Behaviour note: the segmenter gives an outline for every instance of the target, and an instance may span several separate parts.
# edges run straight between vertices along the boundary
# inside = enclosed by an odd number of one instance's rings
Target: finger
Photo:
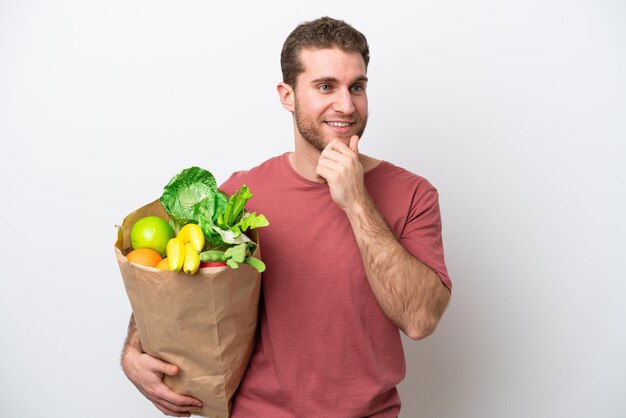
[[[334,173],[338,174],[351,172],[356,166],[358,161],[355,155],[351,156],[340,154],[331,154],[326,156],[321,156],[318,162],[317,166],[318,170],[318,175],[322,169],[328,173]],[[321,174],[324,178],[328,179],[327,175]]]
[[[359,138],[357,135],[353,135],[350,140],[349,143],[349,147],[353,152],[358,153],[358,146]]]
[[[334,161],[330,159],[326,158],[320,158],[316,167],[316,174],[322,177],[327,180],[331,174],[339,172],[343,170],[343,164],[339,161]]]
[[[202,402],[194,397],[179,394],[170,389],[161,379],[145,387],[147,396],[154,402],[158,402],[169,409],[178,410],[182,410],[180,408],[185,411],[187,411],[191,408],[198,408],[202,406]]]
[[[191,405],[180,405],[174,404],[163,399],[156,399],[152,401],[165,409],[178,413],[195,413],[201,410],[201,406]]]
[[[171,376],[173,376],[177,374],[179,370],[180,369],[176,366],[171,364],[164,363],[161,371],[165,374]]]
[[[164,414],[168,416],[181,417],[190,417],[192,413],[188,412],[177,412],[166,407],[156,402],[153,402],[157,409],[158,409]]]
[[[335,163],[343,165],[348,164],[351,159],[354,158],[354,154],[348,147],[343,144],[340,145],[344,148],[340,150],[334,149],[325,149],[321,154],[318,163],[322,162],[326,162]]]
[[[173,365],[174,364],[167,363],[156,358],[151,356],[145,355],[145,359],[148,367],[151,371],[168,375],[173,376],[177,374],[179,370],[177,366]]]
[[[183,410],[187,410],[190,408],[198,408],[202,406],[202,402],[195,398],[188,396],[184,395],[180,395],[170,389],[165,385],[164,386],[166,387],[161,389],[161,393],[158,397],[164,404],[170,408],[177,410],[180,408],[187,408]]]
[[[342,141],[336,140],[332,140],[326,147],[322,152],[322,156],[325,156],[339,162],[347,159],[352,159],[358,156],[358,147],[359,137],[355,135],[350,138],[348,145],[347,145]]]
[[[337,139],[333,139],[326,145],[325,150],[329,150],[338,152],[339,153],[344,153],[348,151],[349,147],[342,141]]]

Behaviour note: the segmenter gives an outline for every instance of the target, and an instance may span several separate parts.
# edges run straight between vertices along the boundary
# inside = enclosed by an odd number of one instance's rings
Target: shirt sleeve
[[[445,263],[442,236],[442,226],[439,203],[439,196],[437,190],[433,188],[428,191],[419,197],[415,196],[410,209],[405,226],[399,238],[402,245],[414,256],[433,270],[439,277],[444,285],[450,290],[452,289],[452,283],[449,277]]]

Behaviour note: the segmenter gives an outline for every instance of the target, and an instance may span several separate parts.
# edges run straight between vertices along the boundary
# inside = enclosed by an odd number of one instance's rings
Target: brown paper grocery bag
[[[260,290],[260,274],[250,266],[243,264],[236,270],[226,266],[199,269],[195,275],[141,266],[128,262],[125,256],[130,250],[130,233],[133,223],[144,216],[158,216],[168,219],[158,199],[128,215],[118,229],[118,238],[114,248],[137,326],[143,349],[146,353],[178,366],[180,370],[176,376],[165,376],[165,383],[176,393],[193,396],[203,402],[203,408],[198,415],[214,418],[225,418],[230,416],[232,398],[242,378],[254,346],[256,331]],[[260,252],[258,247],[253,256],[260,258]]]

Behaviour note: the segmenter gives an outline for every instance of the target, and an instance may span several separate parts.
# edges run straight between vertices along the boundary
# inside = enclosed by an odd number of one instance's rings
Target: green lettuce
[[[160,201],[176,233],[187,223],[196,223],[202,230],[206,239],[206,247],[210,248],[227,249],[238,245],[237,253],[244,248],[250,257],[256,248],[256,244],[245,235],[246,230],[270,225],[268,221],[264,215],[257,215],[255,211],[251,213],[245,210],[245,205],[252,195],[248,187],[244,185],[234,194],[228,198],[218,189],[214,176],[207,170],[195,166],[183,170],[175,176],[171,180],[164,188]],[[236,257],[238,264],[240,257]]]
[[[171,179],[169,183],[164,187],[160,201],[171,222],[176,234],[185,224],[192,223],[198,224],[206,234],[225,208],[228,200],[218,189],[214,176],[207,170],[195,166],[183,170]]]

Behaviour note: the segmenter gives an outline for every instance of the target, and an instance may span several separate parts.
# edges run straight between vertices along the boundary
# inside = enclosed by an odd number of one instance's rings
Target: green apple
[[[158,252],[161,256],[165,256],[167,242],[175,236],[174,231],[170,224],[165,220],[157,216],[148,216],[140,219],[134,224],[131,230],[131,245],[133,249],[144,248],[150,248]]]

